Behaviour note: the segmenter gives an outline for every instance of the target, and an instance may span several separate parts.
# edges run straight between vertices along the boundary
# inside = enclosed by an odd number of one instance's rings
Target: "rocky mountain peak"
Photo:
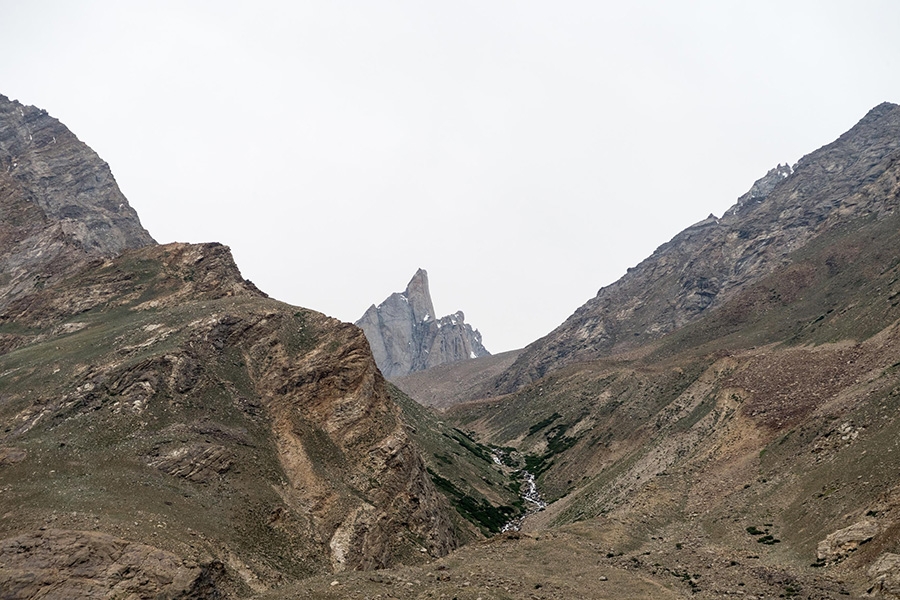
[[[791,167],[787,164],[781,165],[780,162],[777,166],[769,170],[765,176],[755,181],[750,190],[739,198],[736,203],[724,215],[731,216],[735,215],[745,207],[752,204],[761,202],[769,196],[778,184],[791,175],[793,171]]]
[[[490,355],[483,345],[480,332],[464,322],[464,315],[462,311],[437,319],[429,289],[427,272],[420,268],[415,273],[403,293],[394,293],[377,306],[372,305],[356,323],[365,332],[377,365],[386,378],[394,378],[442,364]]]
[[[141,225],[137,214],[119,189],[107,163],[81,141],[65,126],[42,109],[25,105],[0,95],[0,171],[3,177],[18,185],[49,219],[60,224],[63,230],[89,252],[109,256],[116,255],[127,248],[136,248],[155,243],[152,237]]]
[[[403,295],[408,301],[413,314],[413,318],[419,322],[427,321],[436,317],[436,313],[432,301],[429,288],[427,272],[423,269],[419,268],[408,284]]]
[[[0,95],[0,215],[0,270],[4,275],[0,280],[0,308],[14,299],[70,273],[91,258],[118,256],[123,250],[155,244],[154,240],[141,225],[137,214],[120,191],[106,162],[45,110],[25,105]]]

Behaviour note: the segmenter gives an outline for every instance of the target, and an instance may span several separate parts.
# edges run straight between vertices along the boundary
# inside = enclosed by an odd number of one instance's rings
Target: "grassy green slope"
[[[277,491],[285,480],[263,408],[257,404],[245,363],[238,353],[227,352],[213,361],[187,358],[181,351],[192,343],[189,324],[225,309],[236,315],[245,311],[282,310],[278,303],[260,298],[187,301],[174,309],[133,311],[127,306],[108,309],[98,306],[61,323],[77,331],[51,336],[0,356],[0,420],[6,424],[0,444],[23,458],[0,467],[0,511],[15,516],[15,521],[0,522],[0,532],[49,526],[71,529],[101,529],[129,539],[147,540],[163,548],[198,559],[217,552],[215,546],[225,542],[237,556],[255,556],[255,570],[299,578],[324,568],[300,533],[310,525],[298,522],[295,533],[289,523],[273,521],[271,510],[284,504]],[[214,458],[210,469],[192,474],[186,461],[179,477],[168,472],[179,468],[179,452]],[[159,377],[165,372],[176,382],[171,387]]]

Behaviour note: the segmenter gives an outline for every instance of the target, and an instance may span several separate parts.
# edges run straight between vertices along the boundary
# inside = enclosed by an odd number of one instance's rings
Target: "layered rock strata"
[[[226,246],[172,244],[127,251],[114,260],[98,261],[57,284],[11,303],[0,316],[0,333],[19,331],[0,358],[0,418],[10,426],[0,433],[0,511],[9,516],[0,525],[0,549],[52,526],[82,541],[69,546],[84,554],[97,544],[150,548],[110,558],[110,569],[134,556],[164,551],[159,560],[194,565],[223,565],[216,584],[200,569],[174,570],[179,598],[201,585],[217,585],[219,591],[265,589],[284,581],[326,571],[383,568],[399,561],[444,555],[457,544],[447,501],[437,492],[358,327],[271,300],[242,278]],[[5,557],[0,579],[19,580],[27,572],[55,587],[83,572],[61,560],[54,579],[40,555],[48,543],[31,543]],[[124,566],[113,575],[97,566],[106,579],[98,580],[85,570],[86,589],[131,590]],[[93,530],[116,538],[105,541],[78,532]],[[174,584],[172,580],[154,591],[161,594]]]
[[[377,568],[447,554],[459,541],[448,501],[437,491],[359,328],[270,299],[240,274],[228,248],[220,244],[156,244],[139,223],[103,161],[46,112],[0,98],[0,422],[0,556],[0,587],[3,598],[64,597],[206,598],[244,596],[318,573]]]

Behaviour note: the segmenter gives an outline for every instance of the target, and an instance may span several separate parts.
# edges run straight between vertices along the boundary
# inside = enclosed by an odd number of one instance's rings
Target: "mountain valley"
[[[0,97],[0,534],[0,598],[442,598],[475,599],[626,598],[900,598],[900,106],[882,103],[833,143],[767,173],[729,211],[688,228],[590,300],[554,331],[519,351],[490,356],[460,313],[437,320],[424,271],[354,325],[272,299],[242,276],[227,247],[220,244],[157,244],[143,228],[103,162],[46,112]],[[520,530],[504,526],[523,515],[527,473],[534,476],[548,507],[525,518]]]

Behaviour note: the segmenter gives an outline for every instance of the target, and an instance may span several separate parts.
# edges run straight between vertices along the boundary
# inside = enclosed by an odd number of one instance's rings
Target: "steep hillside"
[[[490,355],[482,344],[480,333],[465,322],[462,311],[437,319],[430,294],[427,272],[420,268],[410,281],[404,293],[394,293],[377,306],[372,305],[356,323],[365,333],[379,368],[386,377],[391,379],[440,365]]]
[[[456,509],[459,537],[467,542],[500,532],[505,525],[521,515],[524,509],[520,494],[522,482],[519,476],[510,469],[498,465],[491,448],[481,444],[468,434],[446,422],[438,415],[409,397],[397,387],[389,384],[392,397],[400,408],[409,427],[409,434],[421,449],[427,469],[434,483]],[[474,524],[476,530],[469,534]]]
[[[845,219],[879,210],[881,195],[861,192],[863,188],[882,176],[897,157],[900,146],[900,106],[884,103],[871,110],[860,122],[838,140],[802,158],[794,168],[778,167],[768,174],[719,219],[713,216],[683,231],[616,282],[604,288],[550,334],[528,346],[513,366],[493,384],[493,392],[510,392],[560,366],[636,348],[692,322],[733,297],[737,292],[783,265],[790,252],[804,246],[838,215]]]
[[[124,250],[154,244],[153,240],[140,224],[138,217],[118,188],[107,164],[58,121],[40,109],[18,103],[0,95],[0,308],[13,299],[57,280],[76,269],[90,258],[115,256]]]
[[[501,398],[457,407],[447,418],[485,441],[523,451],[552,505],[526,522],[530,530],[574,527],[609,544],[611,562],[646,575],[682,574],[695,597],[721,597],[725,592],[806,597],[864,596],[900,597],[900,457],[897,453],[900,426],[900,162],[894,154],[880,163],[876,174],[836,201],[817,225],[817,234],[788,254],[769,273],[742,286],[696,320],[631,351],[555,369],[539,381]]]
[[[246,596],[318,574],[376,569],[443,556],[461,543],[492,533],[518,512],[516,486],[480,443],[442,423],[383,380],[361,330],[312,311],[273,301],[242,277],[225,245],[154,244],[119,191],[105,163],[46,112],[0,98],[0,420],[4,423],[0,436],[0,597],[13,599],[42,597],[205,598]]]
[[[158,554],[185,571],[155,591],[174,597],[207,585],[223,593],[263,588],[324,571],[382,567],[401,561],[445,554],[458,543],[446,501],[437,491],[358,329],[316,313],[269,300],[241,278],[225,246],[175,244],[125,252],[120,258],[96,263],[54,286],[15,302],[0,317],[0,331],[17,339],[16,349],[0,355],[0,413],[7,426],[0,436],[0,513],[0,548],[23,546],[31,550],[6,552],[0,572],[0,587],[21,589],[16,597],[29,597],[41,585],[75,594],[69,566],[47,561],[46,552],[62,555],[92,554],[98,574],[122,563],[125,571],[108,583],[86,575],[93,585],[152,595],[139,581],[152,575],[142,567]],[[138,543],[135,556],[122,558],[101,549]]]

